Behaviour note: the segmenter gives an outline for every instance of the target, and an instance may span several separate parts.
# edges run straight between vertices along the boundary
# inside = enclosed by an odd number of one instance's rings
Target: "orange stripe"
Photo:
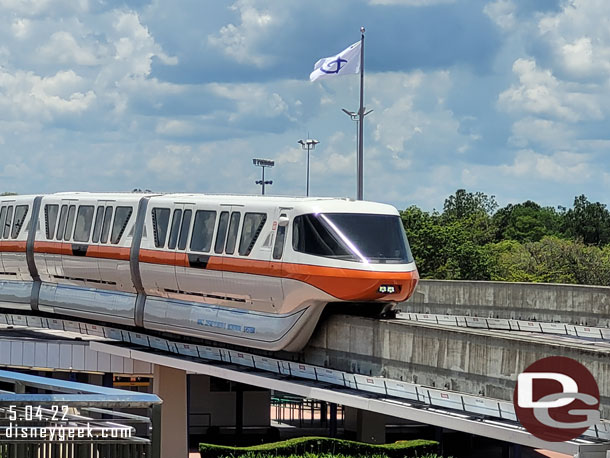
[[[297,280],[311,285],[333,296],[343,300],[375,300],[402,301],[409,297],[415,288],[419,277],[417,271],[405,272],[382,272],[288,263],[270,263],[265,261],[251,260],[236,258],[223,258],[222,263],[219,270],[269,276],[278,276]],[[381,285],[399,286],[400,291],[393,294],[387,294],[379,293],[378,290]],[[210,268],[211,258],[207,268]]]
[[[170,265],[185,267],[189,267],[188,255],[184,252],[170,252],[157,250],[141,249],[140,251],[139,258],[140,262],[144,262],[153,264]]]
[[[405,272],[382,272],[288,263],[281,263],[231,257],[210,256],[207,266],[208,270],[223,271],[294,279],[311,285],[339,299],[346,300],[372,300],[403,301],[411,295],[419,278],[417,271]],[[189,267],[188,256],[182,252],[170,252],[151,250],[140,250],[140,257],[141,262]],[[400,291],[393,294],[385,294],[377,292],[381,285],[399,286]]]
[[[130,248],[114,246],[89,245],[87,252],[87,257],[120,260],[129,261],[130,257]]]
[[[0,252],[26,252],[26,241],[8,240],[0,241]]]
[[[87,251],[87,257],[94,258],[121,260],[129,261],[130,257],[130,248],[115,246],[111,246],[89,245]],[[72,242],[60,242],[36,241],[34,245],[34,252],[41,253],[64,255],[73,255],[72,248]]]
[[[67,244],[59,242],[35,241],[34,246],[34,252],[39,253],[72,255],[71,247]]]
[[[404,301],[411,295],[419,278],[417,271],[407,272],[383,272],[289,263],[282,263],[231,257],[210,256],[207,266],[208,270],[222,271],[294,279],[311,285],[339,299],[348,301],[365,300]],[[157,250],[141,249],[139,257],[141,262],[156,264],[189,267],[188,255],[183,252],[172,252]],[[87,252],[87,257],[130,261],[130,248],[108,246],[90,245]],[[71,243],[36,241],[34,248],[35,252],[68,255],[72,255]],[[25,251],[26,242],[0,242],[0,251]],[[378,290],[381,285],[399,286],[399,292],[392,294],[379,293]],[[10,250],[3,248],[10,246]]]

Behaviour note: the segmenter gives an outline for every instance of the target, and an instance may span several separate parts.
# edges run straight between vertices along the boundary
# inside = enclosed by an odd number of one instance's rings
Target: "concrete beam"
[[[600,389],[602,418],[610,419],[610,349],[585,343],[568,342],[548,336],[512,334],[466,328],[453,328],[431,324],[393,320],[382,320],[343,315],[333,315],[321,323],[303,353],[304,363],[367,375],[380,376],[449,390],[511,401],[518,374],[536,360],[553,355],[571,357],[586,366],[596,378]]]
[[[400,309],[407,312],[455,315],[464,315],[510,319],[519,319],[601,327],[610,327],[610,287],[595,286],[530,283],[517,283],[477,281],[421,280],[415,292],[409,301],[399,304]]]

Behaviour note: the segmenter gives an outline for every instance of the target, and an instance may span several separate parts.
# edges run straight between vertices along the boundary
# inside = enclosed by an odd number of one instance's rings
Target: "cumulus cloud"
[[[52,76],[43,78],[28,72],[18,72],[12,74],[0,71],[0,106],[3,107],[4,117],[12,113],[12,118],[19,118],[23,116],[34,119],[49,120],[56,114],[80,114],[88,109],[95,101],[96,97],[93,91],[89,90],[78,91],[79,87],[84,87],[84,80],[72,71],[60,72]]]
[[[484,5],[483,12],[492,19],[502,30],[508,31],[515,28],[516,23],[515,12],[516,8],[515,4],[510,0],[498,0]]]
[[[519,85],[513,85],[499,95],[500,106],[509,111],[523,112],[547,116],[574,122],[585,119],[601,119],[603,115],[598,99],[594,94],[583,92],[579,86],[571,85],[557,79],[549,69],[539,69],[534,59],[518,58],[513,65],[513,72],[519,79]]]
[[[72,34],[66,31],[60,31],[52,34],[48,42],[42,45],[38,51],[42,59],[47,60],[54,60],[62,64],[72,64],[88,66],[93,66],[99,64],[99,59],[96,55],[96,50],[81,46],[72,35]]]
[[[600,20],[600,12],[607,8],[607,3],[602,0],[573,0],[569,2],[563,2],[562,8],[559,12],[542,16],[538,24],[538,30],[541,38],[548,46],[554,59],[554,64],[569,77],[577,79],[586,78],[601,81],[610,77],[610,30],[604,20]]]
[[[513,164],[500,166],[499,169],[502,173],[517,177],[530,177],[534,179],[539,179],[564,183],[580,183],[585,182],[590,178],[593,173],[592,167],[587,160],[587,156],[564,151],[560,151],[550,155],[539,154],[531,150],[521,150],[517,154],[514,160]]]
[[[231,9],[239,14],[240,21],[238,25],[231,23],[224,25],[217,34],[208,35],[208,43],[213,47],[220,49],[224,54],[240,63],[253,65],[261,67],[271,61],[272,57],[258,51],[256,46],[260,39],[268,34],[270,29],[278,23],[278,8],[257,8],[253,0],[239,0],[232,5]]]

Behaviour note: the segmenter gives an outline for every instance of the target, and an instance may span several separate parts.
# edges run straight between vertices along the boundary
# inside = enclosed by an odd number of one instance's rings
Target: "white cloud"
[[[598,99],[594,94],[583,92],[579,86],[570,85],[559,80],[547,69],[539,69],[534,59],[518,58],[513,65],[513,72],[519,77],[519,85],[513,85],[499,95],[499,105],[510,112],[521,112],[547,116],[573,122],[585,119],[601,119],[603,115]]]
[[[247,0],[239,0],[232,5],[231,9],[238,12],[240,17],[239,26],[230,23],[222,27],[217,34],[208,36],[208,43],[212,46],[220,49],[223,53],[241,63],[250,64],[261,67],[272,60],[271,56],[257,51],[257,44],[260,39],[269,33],[269,29],[279,22],[277,15],[281,9],[275,8],[273,10],[256,8],[253,1]]]
[[[456,0],[369,0],[369,3],[373,5],[391,5],[410,6],[417,7],[434,5],[439,4],[445,4],[454,3]]]
[[[521,150],[517,154],[514,160],[513,164],[500,166],[499,169],[504,174],[520,178],[527,177],[562,183],[579,183],[586,182],[593,175],[593,170],[587,159],[586,155],[562,151],[557,152],[551,155],[546,155],[537,153],[531,150]]]
[[[564,148],[574,140],[574,134],[573,129],[563,122],[559,122],[547,119],[541,119],[529,116],[514,122],[512,126],[512,134],[509,139],[509,143],[520,148],[526,147],[532,144],[536,144],[545,148],[556,150]]]
[[[49,119],[58,114],[80,114],[90,108],[96,99],[95,93],[90,90],[79,91],[78,87],[83,87],[84,80],[72,71],[60,72],[52,76],[43,78],[34,74],[19,71],[14,74],[0,71],[0,97],[0,105],[3,109],[5,120],[12,112],[12,119],[19,119],[22,115],[32,119]]]
[[[515,4],[510,0],[499,0],[486,4],[483,9],[483,12],[487,15],[502,29],[506,31],[513,30],[516,24],[515,13]]]
[[[25,38],[29,35],[31,27],[31,20],[24,18],[15,19],[11,25],[11,29],[13,33],[16,38],[21,39]]]
[[[213,83],[207,86],[211,92],[216,95],[236,102],[236,111],[230,114],[229,121],[236,121],[248,116],[252,116],[266,118],[272,118],[280,116],[285,116],[292,120],[288,104],[281,95],[274,91],[272,87],[260,84],[225,84]]]
[[[417,71],[410,74],[390,73],[373,75],[368,81],[368,92],[376,94],[370,107],[376,111],[366,120],[374,126],[373,135],[376,141],[390,152],[394,159],[405,160],[399,153],[413,149],[413,143],[442,141],[447,138],[450,142],[462,136],[458,133],[459,122],[445,104],[445,96],[451,89],[452,84],[450,72],[445,71],[425,73]],[[469,143],[472,139],[464,136],[463,141]]]
[[[155,132],[160,135],[170,137],[190,137],[197,134],[201,127],[201,123],[194,120],[168,119],[159,119],[155,128]]]
[[[572,0],[563,2],[561,11],[541,17],[538,24],[538,30],[541,38],[547,43],[551,50],[555,65],[570,77],[575,78],[589,78],[601,81],[610,77],[610,29],[603,13],[607,8],[607,2],[603,0]]]
[[[40,57],[48,61],[55,61],[62,64],[73,64],[87,66],[93,66],[98,64],[99,60],[96,55],[96,51],[80,45],[70,33],[65,31],[60,31],[52,34],[48,42],[42,45],[39,49]]]

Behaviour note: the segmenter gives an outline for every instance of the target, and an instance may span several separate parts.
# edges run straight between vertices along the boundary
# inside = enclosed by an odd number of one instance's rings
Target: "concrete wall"
[[[440,327],[433,325],[392,320],[381,320],[352,316],[336,315],[330,317],[319,326],[303,354],[305,362],[336,369],[418,383],[424,385],[511,401],[517,376],[531,363],[546,356],[557,355],[570,357],[579,361],[590,370],[598,382],[602,399],[602,418],[610,418],[610,361],[608,350],[583,343],[566,345],[560,341],[552,342],[539,336],[530,336],[499,334],[492,331]]]
[[[409,301],[399,304],[401,310],[408,312],[462,315],[502,318],[532,320],[591,326],[610,327],[610,287],[551,284],[469,281],[421,280],[413,296]]]

